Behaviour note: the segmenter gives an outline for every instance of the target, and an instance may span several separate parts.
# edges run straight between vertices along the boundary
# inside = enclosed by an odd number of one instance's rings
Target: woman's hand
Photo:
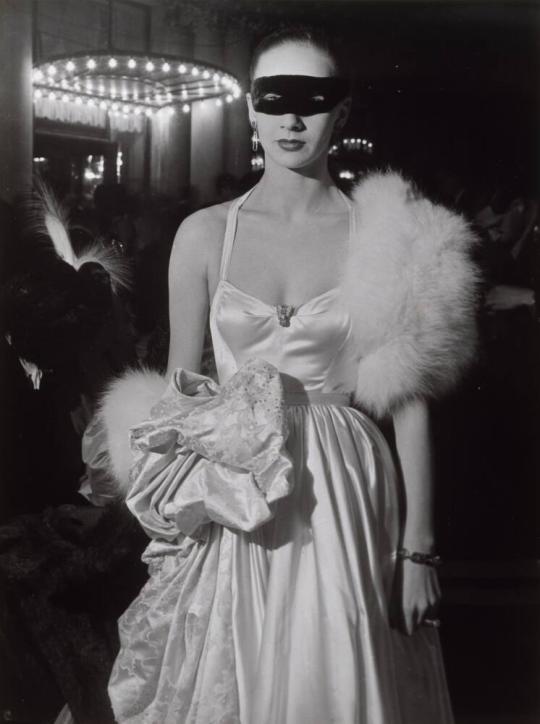
[[[396,564],[396,569],[390,607],[390,619],[392,627],[396,628],[405,634],[411,635],[425,618],[429,619],[436,618],[441,592],[436,569],[432,566],[415,563],[407,559],[397,559]]]

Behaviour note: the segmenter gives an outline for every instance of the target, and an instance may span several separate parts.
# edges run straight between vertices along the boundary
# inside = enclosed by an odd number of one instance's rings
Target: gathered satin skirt
[[[211,523],[206,540],[152,541],[145,555],[151,576],[143,591],[118,622],[122,647],[111,677],[109,692],[118,722],[161,724],[449,724],[453,722],[437,630],[421,626],[410,638],[389,627],[388,609],[399,530],[397,491],[393,459],[381,432],[367,416],[343,404],[290,404],[287,408],[288,433],[287,448],[293,461],[294,492],[276,502],[274,518],[250,534]]]

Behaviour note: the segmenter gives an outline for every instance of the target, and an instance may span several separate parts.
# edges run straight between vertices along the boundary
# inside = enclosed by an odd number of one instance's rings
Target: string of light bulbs
[[[127,55],[99,55],[95,54],[58,58],[36,65],[33,70],[34,100],[46,99],[53,101],[98,107],[111,114],[144,115],[151,117],[156,113],[163,111],[173,114],[177,106],[185,113],[189,113],[193,101],[212,101],[218,106],[231,103],[242,96],[242,89],[234,76],[218,68],[201,63],[170,58]]]

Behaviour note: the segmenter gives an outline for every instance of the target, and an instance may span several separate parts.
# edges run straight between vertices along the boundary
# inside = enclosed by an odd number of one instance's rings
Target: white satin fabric
[[[120,621],[121,651],[110,682],[110,695],[118,722],[165,724],[447,724],[453,723],[437,631],[423,627],[409,638],[389,627],[388,607],[399,528],[395,471],[390,451],[380,431],[368,417],[346,403],[355,381],[350,318],[338,304],[336,289],[308,301],[293,313],[288,328],[280,325],[275,308],[233,286],[227,279],[239,209],[247,194],[231,206],[224,243],[221,277],[212,305],[210,321],[220,385],[226,386],[252,357],[263,359],[279,370],[285,391],[287,435],[285,458],[293,467],[287,472],[291,486],[273,501],[272,517],[250,531],[210,522],[205,537],[155,534],[145,556],[150,565],[150,580]]]

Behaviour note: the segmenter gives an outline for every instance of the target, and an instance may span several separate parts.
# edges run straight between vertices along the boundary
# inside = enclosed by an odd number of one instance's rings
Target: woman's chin
[[[311,167],[318,162],[320,155],[318,156],[312,153],[307,153],[304,149],[293,152],[277,150],[270,154],[266,154],[266,156],[271,158],[275,165],[292,170],[299,170]]]

